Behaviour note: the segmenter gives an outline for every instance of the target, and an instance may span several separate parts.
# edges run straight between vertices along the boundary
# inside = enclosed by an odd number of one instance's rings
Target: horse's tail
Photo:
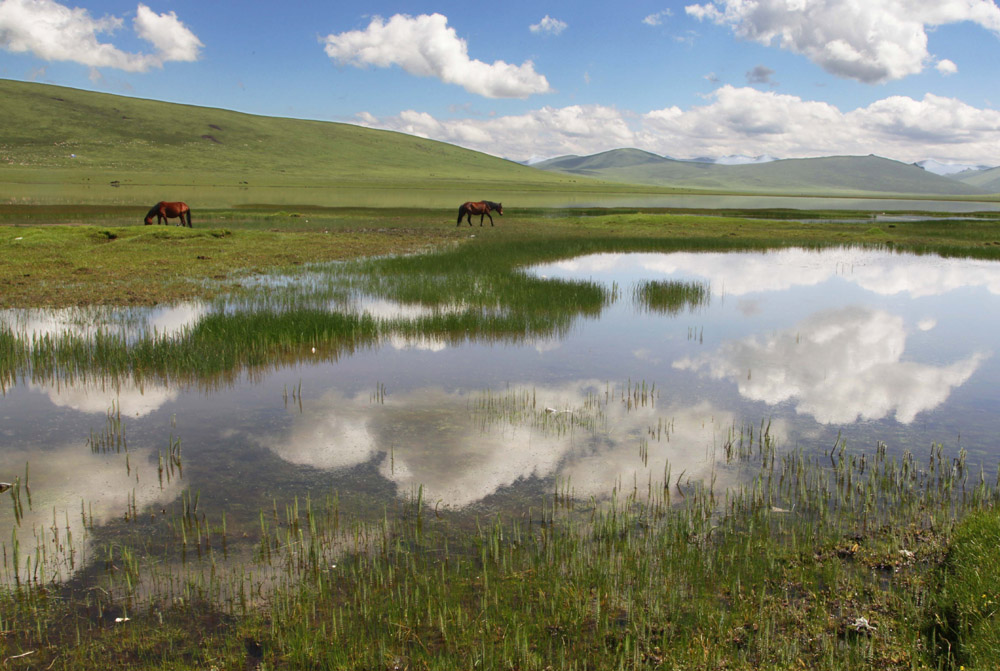
[[[191,216],[191,211],[189,208],[186,212],[187,226],[192,229]]]
[[[457,224],[460,224],[465,213],[465,209],[464,205],[459,207],[458,213]]]

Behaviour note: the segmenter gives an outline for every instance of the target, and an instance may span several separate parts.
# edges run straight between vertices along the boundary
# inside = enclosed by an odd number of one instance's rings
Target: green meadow
[[[995,555],[1000,488],[994,464],[976,465],[936,444],[891,455],[882,444],[860,446],[841,441],[810,454],[776,444],[766,422],[733,428],[720,446],[720,463],[743,483],[723,491],[665,468],[659,481],[621,485],[606,500],[579,500],[568,483],[556,483],[543,505],[521,509],[515,503],[479,517],[436,508],[418,489],[406,500],[389,496],[362,508],[333,492],[292,494],[257,504],[250,524],[235,521],[219,497],[188,490],[161,511],[134,509],[101,526],[81,503],[80,517],[96,544],[88,565],[64,583],[39,572],[45,558],[18,551],[32,530],[18,526],[32,502],[30,463],[2,496],[17,520],[4,547],[4,588],[0,595],[0,659],[5,668],[48,669],[989,669],[1000,656],[1000,566]],[[711,251],[856,246],[994,260],[1000,258],[1000,227],[995,214],[876,224],[868,212],[540,207],[509,200],[495,226],[455,226],[458,202],[507,194],[663,193],[663,189],[610,184],[548,173],[437,143],[344,125],[273,119],[0,80],[0,110],[13,130],[0,145],[0,308],[146,306],[196,299],[237,306],[201,321],[175,339],[67,336],[30,343],[0,328],[0,391],[39,380],[163,380],[213,387],[240,375],[303,362],[318,350],[332,362],[389,335],[431,335],[449,342],[510,342],[562,333],[576,317],[597,314],[610,298],[600,285],[535,279],[522,271],[533,264],[608,251]],[[655,392],[631,381],[590,400],[582,415],[549,413],[526,392],[485,389],[468,411],[484,422],[556,433],[589,430],[609,403],[646,404]],[[328,307],[354,292],[446,310],[410,320],[337,314]],[[669,315],[706,301],[705,286],[650,281],[635,288],[637,302]],[[199,194],[192,229],[141,225],[142,214],[164,193]],[[109,410],[104,432],[93,432],[82,448],[128,456],[127,420]],[[181,477],[185,464],[183,446],[172,438],[157,454],[160,483]],[[321,192],[364,189],[385,200],[370,207],[325,206]],[[658,426],[635,445],[638,453],[670,435]],[[55,519],[45,533],[64,539],[71,523]],[[292,278],[272,285],[261,277]]]

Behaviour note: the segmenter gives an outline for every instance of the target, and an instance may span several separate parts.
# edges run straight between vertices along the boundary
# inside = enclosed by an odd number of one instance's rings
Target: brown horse
[[[157,224],[169,223],[167,219],[174,218],[180,218],[178,225],[192,227],[190,209],[186,203],[182,202],[167,202],[161,201],[152,207],[146,215],[144,219],[145,225],[151,225],[153,216],[157,216]]]
[[[469,226],[472,226],[471,216],[475,214],[480,214],[480,225],[483,226],[483,216],[490,217],[492,227],[494,224],[490,211],[497,211],[502,217],[503,213],[502,204],[489,201],[481,201],[479,202],[467,202],[460,206],[458,214],[457,227],[461,222],[463,217],[467,217]]]

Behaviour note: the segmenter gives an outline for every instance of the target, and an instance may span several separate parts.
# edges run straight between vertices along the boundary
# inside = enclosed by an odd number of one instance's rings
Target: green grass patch
[[[470,529],[457,514],[428,506],[419,492],[387,509],[380,520],[363,523],[346,518],[336,497],[295,499],[261,511],[259,529],[247,540],[199,511],[187,494],[166,527],[186,552],[180,579],[166,565],[171,555],[144,560],[131,548],[149,535],[141,515],[120,525],[122,531],[99,554],[107,559],[90,575],[102,587],[83,591],[29,582],[0,595],[0,614],[6,626],[0,649],[5,658],[32,652],[26,663],[37,668],[430,668],[660,668],[959,669],[962,659],[934,642],[939,570],[959,567],[956,547],[945,557],[956,519],[994,507],[998,489],[984,482],[963,490],[965,462],[933,449],[930,455],[890,457],[883,445],[863,456],[841,444],[818,458],[778,449],[763,426],[734,429],[725,443],[726,466],[746,471],[745,483],[723,493],[665,472],[663,482],[615,491],[608,502],[581,502],[557,488],[547,505],[514,518],[483,516]],[[972,523],[959,526],[954,539],[969,542],[995,531]],[[556,417],[525,416],[546,431],[564,430]],[[241,545],[256,548],[252,556],[230,565],[224,559]]]
[[[944,640],[938,645],[949,648],[957,661],[968,669],[983,669],[991,667],[1000,657],[1000,545],[996,542],[1000,535],[1000,516],[995,509],[968,516],[956,529],[941,573],[942,591],[940,598],[941,616],[935,627]]]

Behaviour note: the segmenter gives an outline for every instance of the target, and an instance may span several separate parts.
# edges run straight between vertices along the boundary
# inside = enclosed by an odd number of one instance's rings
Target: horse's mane
[[[490,201],[483,201],[489,208],[493,210],[497,210],[499,206],[497,203]]]
[[[149,218],[156,214],[160,207],[161,203],[162,202],[159,202],[153,206],[146,214],[146,218]]]

